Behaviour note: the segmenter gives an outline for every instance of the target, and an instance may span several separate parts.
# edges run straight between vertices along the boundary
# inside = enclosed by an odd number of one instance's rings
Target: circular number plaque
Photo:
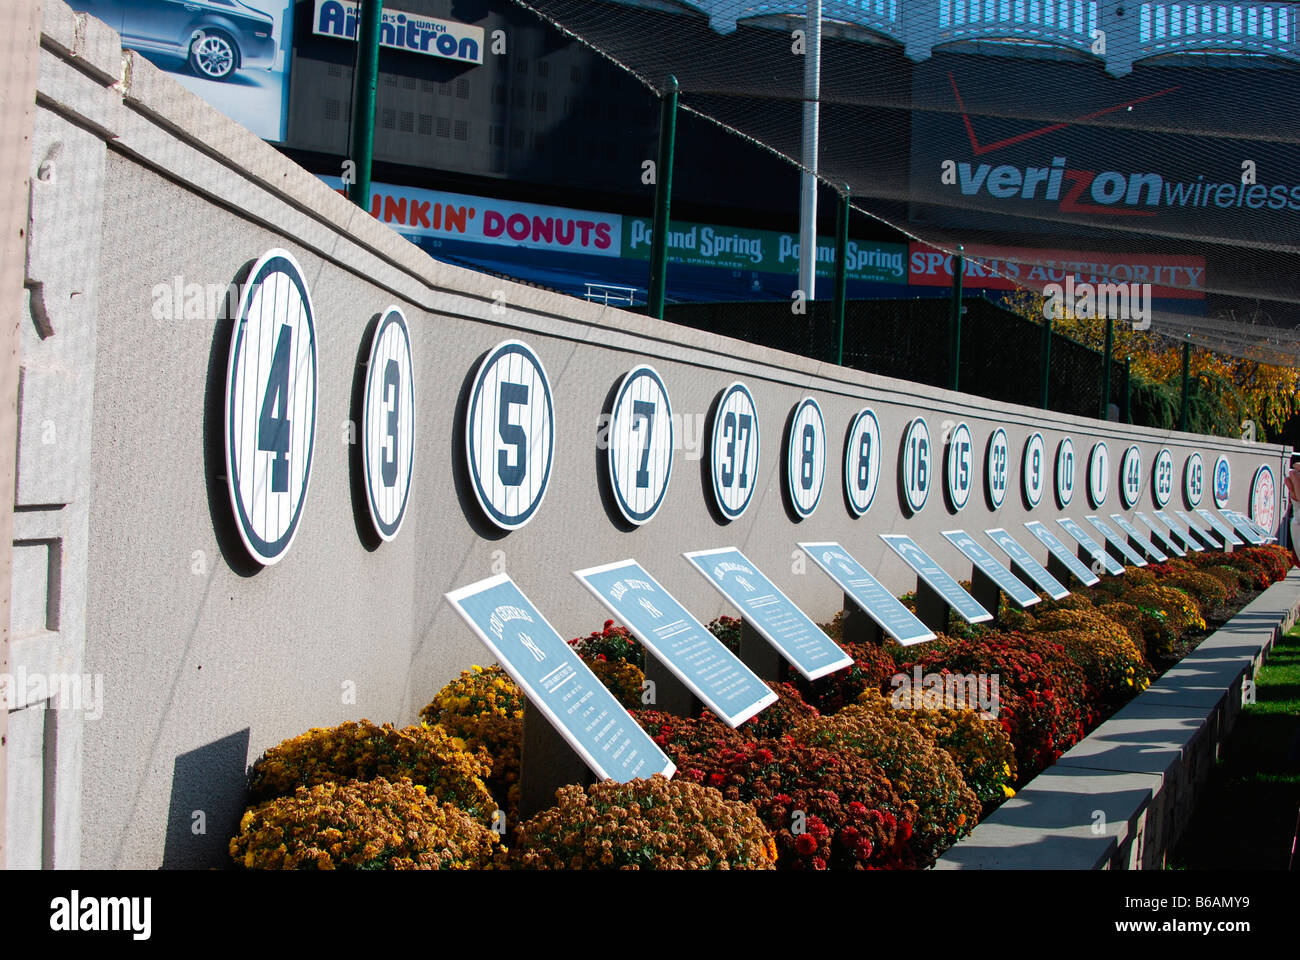
[[[1153,467],[1152,485],[1152,496],[1156,507],[1163,508],[1168,504],[1172,496],[1174,468],[1172,454],[1168,448],[1162,448],[1156,456]]]
[[[1094,509],[1100,508],[1104,503],[1108,495],[1109,475],[1109,457],[1107,445],[1103,442],[1096,442],[1091,449],[1088,465],[1088,498],[1091,505]]]
[[[1216,460],[1213,475],[1213,498],[1217,507],[1221,508],[1227,505],[1230,496],[1231,478],[1231,468],[1226,456],[1220,455]]]
[[[1029,437],[1025,447],[1022,464],[1022,474],[1023,494],[1027,505],[1031,508],[1037,507],[1041,500],[1045,484],[1045,443],[1041,434],[1035,433]]]
[[[925,418],[917,417],[907,425],[903,439],[901,463],[903,492],[906,506],[911,513],[917,513],[923,508],[928,497],[931,475],[931,443]]]
[[[1204,466],[1202,457],[1199,452],[1194,452],[1186,459],[1184,473],[1184,495],[1187,505],[1193,509],[1199,507],[1203,496]]]
[[[947,467],[946,472],[947,483],[946,487],[949,503],[956,512],[966,507],[974,483],[973,460],[973,440],[971,432],[966,423],[962,422],[955,427],[950,436],[946,452]]]
[[[987,496],[992,509],[999,509],[1004,502],[1009,480],[1009,443],[1005,431],[999,427],[994,432],[989,442],[986,455],[985,474]]]
[[[826,429],[820,408],[815,399],[808,397],[801,401],[794,411],[786,454],[786,478],[791,501],[797,513],[803,517],[810,516],[818,505],[824,485],[826,462]]]
[[[720,399],[713,424],[712,441],[712,483],[716,503],[722,514],[730,520],[742,516],[751,499],[759,461],[759,423],[753,397],[742,383],[736,382],[727,388]]]
[[[383,540],[391,542],[400,528],[408,501],[413,467],[414,423],[413,367],[408,325],[401,310],[392,305],[383,315],[372,342],[365,389],[362,451],[368,508],[376,531]]]
[[[1121,461],[1120,474],[1120,485],[1121,499],[1126,508],[1131,508],[1136,504],[1140,496],[1141,472],[1141,452],[1137,445],[1131,445],[1124,453]]]
[[[880,427],[874,412],[868,408],[863,408],[855,417],[850,427],[846,444],[844,462],[844,480],[848,503],[855,516],[861,516],[871,507],[878,485],[881,459],[880,448]]]
[[[500,528],[511,530],[524,526],[535,514],[547,490],[552,464],[554,440],[554,413],[551,390],[541,361],[528,345],[512,339],[496,346],[482,362],[476,372],[467,413],[465,437],[468,463],[474,494],[488,518]]]
[[[1056,453],[1055,466],[1055,489],[1058,506],[1063,509],[1069,505],[1073,497],[1075,486],[1075,475],[1076,457],[1074,447],[1071,438],[1065,437],[1060,442]]]
[[[658,511],[667,490],[673,461],[674,431],[671,408],[665,385],[653,366],[643,365],[632,369],[623,379],[613,405],[608,437],[608,464],[611,486],[619,510],[629,522],[638,525],[648,522]]]
[[[1250,495],[1250,519],[1266,531],[1274,531],[1276,517],[1276,496],[1277,492],[1275,478],[1271,467],[1265,464],[1257,469],[1252,480]]]
[[[240,301],[229,357],[225,403],[224,430],[228,487],[240,536],[253,558],[266,566],[283,558],[296,535],[309,484],[316,422],[317,382],[317,350],[311,301],[301,269],[290,252],[274,248],[255,262]]]

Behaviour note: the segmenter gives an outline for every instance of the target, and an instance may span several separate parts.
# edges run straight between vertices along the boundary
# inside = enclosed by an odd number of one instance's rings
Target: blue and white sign
[[[1036,508],[1041,501],[1046,479],[1046,463],[1044,439],[1040,433],[1033,433],[1026,443],[1022,460],[1022,479],[1023,495],[1028,508]]]
[[[1162,448],[1158,453],[1154,461],[1152,483],[1152,496],[1156,507],[1163,508],[1168,504],[1172,496],[1174,477],[1174,467],[1172,455],[1168,448]]]
[[[1213,476],[1213,497],[1216,506],[1221,508],[1227,504],[1230,496],[1231,486],[1231,469],[1230,464],[1225,455],[1219,455],[1215,461]]]
[[[507,575],[503,573],[444,595],[534,705],[598,777],[623,783],[658,773],[670,778],[677,768]]]
[[[1151,531],[1153,542],[1160,546],[1162,550],[1181,558],[1186,556],[1186,550],[1179,545],[1175,537],[1171,532],[1164,530],[1149,516],[1139,510],[1134,516]]]
[[[1100,533],[1105,541],[1110,544],[1132,565],[1142,567],[1147,565],[1147,560],[1129,547],[1126,541],[1117,532],[1098,516],[1094,515],[1089,515],[1084,518]]]
[[[402,312],[397,306],[390,306],[384,313],[374,334],[367,371],[364,401],[362,458],[368,509],[378,535],[385,541],[392,541],[401,526],[409,498],[413,468],[414,434],[414,400],[413,365],[408,325]]]
[[[1220,510],[1222,515],[1240,535],[1250,544],[1255,546],[1262,545],[1267,540],[1254,525],[1243,515],[1227,508]]]
[[[635,561],[631,559],[576,572],[578,580],[695,696],[733,729],[779,699],[774,692]]]
[[[750,503],[758,475],[760,445],[759,440],[759,423],[754,399],[745,385],[737,381],[727,388],[719,401],[712,428],[711,465],[712,486],[718,510],[728,519],[740,518]]]
[[[1127,448],[1121,459],[1120,474],[1120,487],[1121,499],[1125,508],[1132,508],[1138,501],[1140,497],[1141,473],[1141,451],[1136,444]]]
[[[623,379],[613,404],[608,431],[608,466],[612,492],[620,512],[631,524],[646,524],[659,510],[667,490],[673,464],[674,424],[667,390],[657,371],[647,364],[632,369]]]
[[[1046,547],[1052,556],[1085,586],[1090,586],[1099,582],[1099,576],[1082,563],[1075,554],[1040,521],[1028,521],[1024,525],[1036,539]]]
[[[1005,529],[997,528],[985,531],[986,535],[1005,553],[1022,575],[1032,580],[1055,601],[1069,595],[1069,590],[1062,584],[1041,564]]]
[[[1169,528],[1170,532],[1181,540],[1185,548],[1197,552],[1205,551],[1205,546],[1184,527],[1180,526],[1177,522],[1164,511],[1156,511],[1154,516]]]
[[[1223,539],[1225,543],[1235,546],[1244,544],[1242,540],[1238,538],[1229,526],[1225,524],[1207,508],[1199,508],[1195,512]]]
[[[1111,514],[1110,518],[1122,532],[1128,536],[1131,542],[1136,543],[1141,550],[1149,557],[1159,563],[1168,561],[1168,555],[1162,550],[1149,538],[1128,521],[1120,514]]]
[[[1203,494],[1204,474],[1204,466],[1202,457],[1199,452],[1194,452],[1186,458],[1184,472],[1184,496],[1187,506],[1193,509],[1200,506]]]
[[[956,580],[950,575],[908,536],[899,534],[880,534],[881,539],[901,558],[908,564],[923,582],[937,594],[955,611],[969,623],[985,622],[993,619],[993,615],[960,586]]]
[[[932,470],[931,443],[927,425],[923,417],[917,417],[909,423],[904,432],[901,454],[901,471],[905,509],[912,514],[919,512],[925,505],[930,487]]]
[[[866,513],[873,501],[879,484],[881,469],[881,437],[879,423],[873,411],[865,407],[855,417],[850,428],[844,456],[844,481],[849,507],[856,517]]]
[[[959,511],[967,505],[974,482],[974,471],[973,467],[974,447],[971,431],[966,423],[961,422],[951,431],[946,450],[946,490],[948,502],[954,511]]]
[[[1009,483],[1009,444],[1005,430],[999,427],[994,432],[990,440],[986,454],[985,475],[987,496],[992,509],[1000,509],[1005,499]]]
[[[963,530],[945,531],[943,536],[967,558],[982,573],[1023,609],[1040,602],[1040,598],[1027,586],[1018,579],[1005,567],[1000,564],[989,551]]]
[[[1100,441],[1094,444],[1090,452],[1087,472],[1088,494],[1089,504],[1095,509],[1100,508],[1105,501],[1108,493],[1109,475],[1109,461],[1108,448],[1104,441]]]
[[[487,517],[499,527],[510,531],[524,526],[535,515],[548,489],[554,448],[554,412],[549,382],[538,356],[524,343],[511,339],[496,346],[481,363],[475,375],[466,417],[465,439],[470,478],[474,494]]]
[[[1104,570],[1113,575],[1118,575],[1124,573],[1124,568],[1106,552],[1103,546],[1092,539],[1085,529],[1071,518],[1059,518],[1057,522],[1084,550],[1088,555],[1094,571]]]
[[[1213,533],[1203,527],[1191,515],[1177,509],[1175,513],[1187,527],[1193,533],[1212,549],[1222,549],[1227,545],[1220,539],[1216,539]]]
[[[868,615],[899,644],[906,646],[934,639],[936,635],[837,542],[802,542],[797,545]]]
[[[800,402],[793,413],[786,454],[786,476],[787,488],[793,508],[802,517],[809,517],[816,510],[824,486],[827,456],[827,434],[820,407],[814,398],[808,397]]]
[[[429,56],[449,59],[464,63],[483,64],[484,29],[480,27],[392,9],[384,5],[379,42],[381,47]],[[312,34],[355,41],[358,27],[358,3],[353,0],[315,0]]]
[[[239,533],[252,558],[269,566],[283,558],[297,533],[309,485],[315,437],[317,404],[317,348],[311,299],[300,267],[290,252],[272,248],[255,263],[242,292],[229,355],[224,412],[224,442],[229,494]]]
[[[1074,447],[1071,438],[1065,437],[1059,442],[1056,454],[1054,474],[1056,496],[1058,507],[1063,509],[1069,505],[1074,495],[1076,469],[1076,459]]]
[[[853,659],[838,646],[779,589],[754,566],[740,551],[733,547],[685,553],[684,557],[722,594],[750,625],[808,680],[814,680],[852,664]]]

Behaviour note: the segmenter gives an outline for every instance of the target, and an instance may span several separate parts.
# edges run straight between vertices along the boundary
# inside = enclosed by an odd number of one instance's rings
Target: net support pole
[[[663,319],[666,284],[668,237],[669,228],[679,84],[674,75],[667,78],[661,100],[661,112],[655,185],[655,201],[653,218],[651,252],[651,269],[647,303],[647,314],[657,319]]]
[[[379,49],[382,18],[383,0],[361,0],[358,28],[358,44],[352,105],[350,158],[355,165],[352,182],[348,186],[348,199],[365,210],[369,210],[370,204]]]
[[[1051,359],[1051,347],[1053,328],[1053,320],[1051,316],[1045,316],[1043,321],[1040,360],[1040,407],[1048,410],[1049,402],[1050,369]]]
[[[834,321],[837,334],[836,364],[843,366],[847,279],[847,253],[849,222],[851,214],[849,185],[845,184],[842,189],[837,218],[836,253],[834,280]]]
[[[1108,316],[1106,322],[1101,381],[1101,391],[1099,416],[1103,421],[1108,419],[1110,396],[1110,379],[1113,348],[1113,318]]]
[[[817,215],[817,189],[820,79],[821,0],[808,0],[806,21],[801,160],[799,286],[807,302],[815,300],[817,239],[816,235]]]
[[[1123,393],[1123,401],[1121,415],[1122,422],[1132,424],[1131,399],[1131,356],[1126,356],[1124,370]]]
[[[1179,428],[1181,432],[1188,432],[1189,410],[1189,395],[1190,341],[1184,340],[1182,347],[1181,380],[1181,396]]]
[[[960,351],[962,300],[962,285],[964,270],[964,247],[960,246],[953,258],[953,277],[951,295],[950,324],[950,389],[956,392],[959,388]]]

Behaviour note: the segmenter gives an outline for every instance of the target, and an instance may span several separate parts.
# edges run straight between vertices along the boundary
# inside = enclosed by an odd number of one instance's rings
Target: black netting
[[[1153,330],[1237,356],[1290,364],[1300,355],[1300,103],[1296,95],[1300,6],[1263,2],[1193,4],[1084,0],[824,0],[821,59],[819,176],[830,186],[849,185],[855,209],[898,232],[898,239],[951,251],[963,244],[968,260],[1003,283],[1037,290],[1067,270],[1098,282],[1151,283]],[[516,0],[613,59],[657,91],[674,74],[681,84],[681,106],[799,162],[806,57],[794,52],[808,4],[735,0]]]

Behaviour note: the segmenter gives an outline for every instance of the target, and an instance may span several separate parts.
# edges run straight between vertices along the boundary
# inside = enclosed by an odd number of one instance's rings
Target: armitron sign
[[[482,28],[386,8],[382,12],[380,46],[482,65],[484,34]],[[348,0],[316,0],[313,23],[313,34],[351,40],[357,37],[358,3]]]

